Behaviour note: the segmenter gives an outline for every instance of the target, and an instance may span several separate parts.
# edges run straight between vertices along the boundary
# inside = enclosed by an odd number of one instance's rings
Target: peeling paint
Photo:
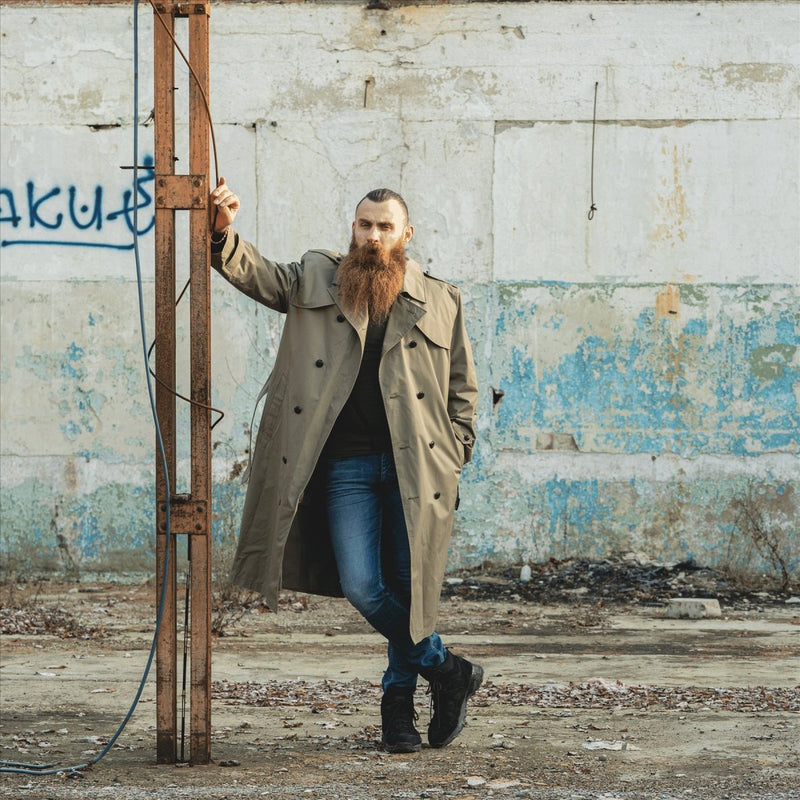
[[[749,358],[753,376],[766,381],[782,378],[790,366],[797,351],[797,346],[792,344],[779,344],[771,346],[755,347]]]
[[[691,160],[687,155],[686,150],[675,145],[670,148],[666,145],[660,150],[672,168],[670,174],[661,178],[662,191],[657,195],[658,208],[656,219],[664,220],[658,224],[652,236],[654,241],[668,241],[674,248],[676,239],[682,242],[686,240],[685,222],[688,215],[686,194],[683,183]]]
[[[687,479],[674,472],[665,480],[655,480],[641,464],[631,477],[607,463],[605,476],[585,479],[540,476],[520,471],[511,482],[474,484],[461,495],[465,518],[458,522],[459,547],[450,554],[455,564],[468,564],[485,548],[476,526],[480,517],[480,504],[487,502],[490,492],[499,492],[502,499],[499,522],[508,533],[501,542],[494,542],[493,556],[498,560],[515,563],[531,559],[538,561],[571,557],[580,552],[586,558],[603,558],[619,552],[639,552],[666,563],[694,559],[699,565],[749,567],[741,558],[746,554],[751,559],[750,570],[765,570],[767,562],[749,549],[737,521],[736,502],[750,491],[754,479],[743,474],[732,476],[706,466],[704,474]],[[800,546],[795,535],[800,521],[795,483],[786,473],[766,477],[759,490],[763,499],[760,512],[771,527],[791,574],[800,569]],[[556,455],[536,458],[554,459]]]
[[[670,315],[667,308],[676,303],[676,292],[667,291],[662,302],[666,315],[644,305],[643,289],[612,288],[603,305],[590,313],[564,315],[564,308],[586,309],[602,295],[593,287],[536,289],[536,303],[527,305],[523,299],[532,290],[518,288],[501,301],[502,308],[493,335],[492,384],[504,392],[504,399],[493,415],[493,434],[496,447],[532,447],[537,435],[559,430],[572,432],[580,451],[629,453],[673,451],[688,456],[717,451],[749,456],[776,449],[800,450],[800,410],[795,390],[800,370],[794,360],[798,335],[793,311],[777,302],[771,315],[755,309],[760,292],[756,288],[753,301],[731,302],[741,291],[704,287],[705,300],[719,292],[721,311],[713,318],[713,329],[697,305],[680,315]],[[557,336],[543,338],[558,307]],[[736,365],[751,363],[749,371]]]
[[[754,84],[771,84],[784,79],[789,71],[787,67],[779,64],[761,63],[723,63],[717,67],[703,71],[703,76],[708,80],[714,82],[721,82],[728,87],[749,88]]]

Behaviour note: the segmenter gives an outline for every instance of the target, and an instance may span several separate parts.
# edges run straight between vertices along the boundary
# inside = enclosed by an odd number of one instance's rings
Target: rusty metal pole
[[[176,336],[175,331],[175,210],[189,210],[191,410],[191,493],[169,496],[172,557],[166,579],[168,583],[157,654],[157,763],[177,762],[177,639],[175,537],[186,535],[191,566],[190,607],[191,668],[190,707],[190,763],[203,764],[210,762],[211,720],[211,501],[210,382],[210,325],[209,236],[207,218],[209,159],[208,119],[203,95],[208,96],[209,76],[209,3],[185,3],[168,0],[156,5],[157,14],[174,36],[174,19],[188,17],[189,37],[189,60],[193,74],[189,87],[189,174],[175,175],[175,93],[174,44],[160,20],[154,20],[155,98],[155,206],[156,373],[158,380],[156,401],[168,465],[174,479],[176,460],[175,369]],[[157,558],[161,568],[166,548],[166,484],[161,469],[157,465]]]
[[[165,205],[157,204],[155,211],[155,369],[159,380],[156,386],[156,408],[169,472],[173,487],[176,473],[176,406],[174,390],[176,385],[175,328],[175,211]],[[174,763],[177,755],[177,659],[176,598],[176,538],[173,530],[169,544],[166,535],[166,482],[161,460],[156,457],[157,542],[157,602],[161,594],[163,581],[167,582],[162,621],[158,636],[156,673],[157,679],[157,764]],[[165,28],[154,19],[154,60],[155,70],[154,105],[155,169],[159,181],[174,172],[175,137],[174,74],[174,47]],[[165,12],[162,17],[170,32],[174,32],[174,16]],[[171,555],[166,575],[163,568],[168,544]]]
[[[209,97],[209,7],[207,3],[193,5],[189,20],[190,59],[197,79],[191,81],[189,98],[190,142],[189,168],[192,175],[193,202],[190,214],[190,266],[191,288],[190,325],[191,353],[191,495],[196,508],[195,532],[190,535],[191,581],[191,686],[190,700],[191,763],[206,764],[211,760],[211,534],[210,345],[210,246],[207,207],[209,191],[209,126],[203,96]]]

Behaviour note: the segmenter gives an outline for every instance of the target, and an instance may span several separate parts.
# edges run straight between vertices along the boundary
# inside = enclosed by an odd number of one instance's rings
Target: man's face
[[[371,242],[380,244],[386,251],[390,250],[401,241],[404,246],[413,236],[413,227],[408,225],[405,214],[400,203],[393,199],[379,203],[366,199],[361,202],[356,210],[356,218],[352,224],[352,238],[356,248]]]

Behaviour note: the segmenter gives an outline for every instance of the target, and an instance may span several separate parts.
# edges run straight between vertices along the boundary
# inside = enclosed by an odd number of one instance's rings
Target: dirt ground
[[[135,713],[110,754],[87,771],[46,776],[0,773],[0,798],[137,800],[141,798],[366,800],[370,798],[562,798],[577,800],[800,798],[800,604],[795,596],[729,594],[721,598],[722,618],[666,619],[664,609],[671,581],[647,592],[628,590],[603,599],[597,574],[595,592],[575,579],[555,597],[543,597],[541,579],[524,586],[501,575],[451,581],[445,588],[439,629],[448,646],[485,666],[486,682],[469,706],[467,728],[449,748],[391,756],[379,751],[379,683],[385,647],[343,600],[285,595],[280,614],[268,613],[255,603],[213,643],[212,766],[156,766],[154,669]],[[12,762],[74,764],[90,760],[112,736],[131,703],[145,665],[152,632],[153,584],[45,584],[35,587],[6,587],[2,608],[4,628],[0,674],[0,758]],[[420,685],[416,702],[423,730],[429,718],[428,698]]]

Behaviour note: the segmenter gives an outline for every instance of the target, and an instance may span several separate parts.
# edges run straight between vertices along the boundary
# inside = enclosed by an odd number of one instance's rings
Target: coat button
[[[441,493],[439,492],[435,492],[433,496],[433,498],[438,500],[441,497]]]
[[[287,465],[288,461],[287,457],[283,456],[282,459],[282,463]]]
[[[419,399],[423,399],[425,395],[424,392],[421,391],[417,393],[416,397]]]
[[[315,363],[315,366],[319,368],[320,368],[324,365],[324,361],[321,359],[317,359]]]
[[[417,343],[415,340],[411,340],[408,345],[409,348],[413,348],[417,347]]]
[[[434,441],[430,441],[428,446],[432,449],[435,445],[435,443]]]
[[[294,412],[295,414],[299,414],[302,412],[302,408],[299,406],[295,406],[294,408]]]
[[[337,318],[337,322],[341,322],[340,323],[345,321],[345,316],[341,314],[338,314],[336,320]]]

